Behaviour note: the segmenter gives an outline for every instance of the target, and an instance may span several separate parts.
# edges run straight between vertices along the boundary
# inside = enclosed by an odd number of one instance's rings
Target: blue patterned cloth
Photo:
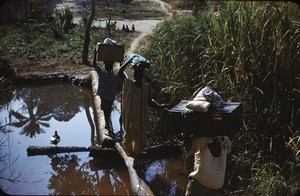
[[[144,68],[150,68],[150,61],[145,58],[142,56],[138,54],[127,54],[125,55],[126,59],[130,59],[133,55],[134,56],[132,60],[131,65],[134,67],[142,66]]]
[[[224,106],[224,102],[220,95],[209,87],[205,86],[207,87],[205,87],[199,92],[202,92],[204,96],[207,100],[208,101],[212,103],[212,107],[213,107],[219,110],[220,108],[221,110]]]

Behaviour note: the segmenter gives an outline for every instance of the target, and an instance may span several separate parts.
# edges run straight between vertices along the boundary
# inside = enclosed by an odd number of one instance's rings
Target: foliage
[[[0,38],[0,57],[7,59],[8,63],[10,61],[32,59],[36,61],[43,60],[49,60],[57,58],[66,58],[81,59],[83,42],[84,28],[77,26],[69,30],[69,32],[65,34],[65,38],[63,40],[54,38],[51,29],[51,23],[31,23],[27,22],[20,26],[0,26],[0,32],[2,36]],[[105,28],[91,28],[91,39],[90,50],[92,52],[97,42],[102,42],[107,37]],[[118,41],[118,43],[122,44],[126,47],[129,47],[130,40],[135,38],[130,34],[125,34],[121,31],[114,31],[112,37],[114,39]],[[92,53],[90,57],[92,58]]]
[[[5,125],[1,124],[4,122],[0,122],[0,170],[0,179],[2,182],[5,181],[13,183],[23,183],[27,181],[28,180],[23,178],[21,173],[16,171],[13,167],[13,165],[18,159],[18,157],[14,158],[10,157],[10,156],[7,151],[3,150],[5,149],[4,147],[8,145],[9,145],[8,139],[9,140],[8,134],[9,130],[7,130],[7,124]],[[5,187],[1,182],[0,187],[1,191],[6,191],[10,188]]]
[[[248,192],[252,192],[256,195],[266,195],[270,196],[277,195],[288,195],[290,191],[286,189],[290,187],[292,193],[296,193],[297,192],[297,188],[296,187],[299,187],[300,183],[299,175],[294,178],[284,178],[284,176],[282,176],[282,171],[281,167],[275,164],[269,163],[265,163],[267,164],[262,165],[258,168],[252,168],[254,174],[253,175],[250,180],[252,184],[247,188],[249,188]],[[295,187],[289,185],[289,184],[296,185]]]
[[[149,18],[155,18],[165,16],[159,11],[154,10],[138,9],[134,9],[122,8],[110,6],[108,9],[101,8],[97,8],[97,12],[96,16],[99,17],[103,18],[104,17],[108,17],[108,12],[110,12],[111,16],[111,17],[115,18],[128,19],[139,19],[144,18],[142,19]]]
[[[299,149],[299,142],[292,148],[287,145],[290,139],[299,136],[300,112],[299,106],[300,100],[299,69],[300,55],[299,48],[300,38],[299,34],[300,28],[300,12],[296,4],[283,2],[221,2],[200,12],[194,17],[190,15],[180,16],[175,15],[172,19],[161,24],[156,30],[152,37],[152,42],[146,55],[153,59],[152,83],[160,83],[162,87],[161,92],[171,98],[171,105],[177,104],[180,99],[187,99],[199,88],[209,85],[219,92],[224,100],[231,101],[241,101],[243,105],[243,121],[244,125],[240,133],[236,137],[236,150],[229,168],[238,176],[235,183],[252,183],[246,180],[252,172],[253,162],[263,165],[269,162],[282,166],[291,162],[295,170],[291,171],[285,168],[279,172],[281,177],[273,176],[282,180],[299,174],[299,158],[293,149]],[[291,192],[293,185],[287,184]],[[272,176],[276,173],[267,172]],[[254,180],[253,183],[251,187],[255,186]]]
[[[11,81],[8,79],[10,78],[12,74],[10,68],[9,69],[9,64],[8,60],[5,59],[0,57],[0,99],[0,103],[2,102],[1,100],[4,99],[7,95],[7,89],[8,91],[11,87]],[[1,105],[0,108],[1,110]],[[1,132],[1,128],[0,130]],[[6,96],[5,95],[6,93]]]
[[[69,6],[65,5],[62,9],[56,8],[54,11],[54,31],[56,36],[54,37],[61,37],[72,28],[73,13],[70,8]]]
[[[48,20],[51,16],[51,14],[48,8],[48,0],[29,0],[29,2],[31,5],[33,10],[30,10],[31,14],[30,14],[33,18],[38,20],[40,21],[44,21]]]
[[[80,19],[79,26],[80,26],[84,27],[82,28],[85,29],[89,18],[89,13],[87,12],[81,12],[80,15],[81,21]]]
[[[106,28],[109,30],[116,30],[117,22],[118,21],[114,21],[108,20],[110,21],[106,21]]]

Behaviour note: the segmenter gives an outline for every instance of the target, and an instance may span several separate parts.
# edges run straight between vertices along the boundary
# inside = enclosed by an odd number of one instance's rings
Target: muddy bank
[[[14,78],[14,82],[19,83],[23,83],[21,84],[28,83],[33,83],[37,82],[41,84],[45,83],[56,82],[67,82],[76,85],[86,86],[90,86],[90,79],[89,74],[81,73],[80,74],[62,73],[56,72],[58,73],[36,73],[31,75],[29,74],[24,75],[20,76]]]
[[[75,60],[67,59],[56,59],[48,61],[29,61],[31,60],[23,61],[18,61],[9,63],[10,72],[10,76],[15,82],[20,83],[27,83],[37,82],[41,83],[46,82],[53,82],[58,81],[69,82],[73,84],[82,85],[90,85],[90,80],[89,75],[93,68],[82,64],[77,63]]]

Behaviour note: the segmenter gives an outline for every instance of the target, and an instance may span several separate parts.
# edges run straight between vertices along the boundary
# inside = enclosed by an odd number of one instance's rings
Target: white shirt
[[[231,142],[228,137],[224,136],[216,136],[216,138],[220,144],[221,149],[220,156],[214,157],[211,153],[207,145],[213,141],[213,137],[205,137],[195,138],[193,142],[192,148],[190,153],[195,153],[194,171],[188,175],[197,180],[202,184],[210,188],[214,189],[218,189],[222,187],[224,183],[225,174],[226,166],[226,160],[227,154],[231,153]]]

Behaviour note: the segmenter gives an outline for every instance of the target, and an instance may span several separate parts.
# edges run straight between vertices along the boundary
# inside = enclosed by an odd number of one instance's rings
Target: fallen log
[[[138,177],[133,167],[133,158],[129,157],[127,157],[123,149],[119,144],[120,143],[115,143],[109,135],[108,131],[105,127],[105,122],[104,113],[101,109],[101,100],[99,96],[97,94],[98,87],[99,77],[96,71],[92,71],[90,74],[92,83],[92,88],[94,100],[94,109],[96,125],[96,129],[98,133],[101,146],[104,147],[114,147],[111,145],[114,145],[117,150],[118,153],[120,154],[124,161],[127,167],[130,179],[132,191],[135,195],[154,195],[150,189],[145,183],[145,182]]]
[[[150,147],[145,148],[143,152],[135,157],[135,158],[140,159],[156,159],[165,158],[167,157],[179,155],[182,151],[182,150],[181,146],[177,145],[176,146],[172,145],[165,144],[161,144],[161,145],[150,146]],[[92,147],[91,147],[90,153],[89,156],[92,157],[104,158],[111,159],[117,159],[117,157],[121,158],[121,157],[118,151],[114,148],[104,148],[96,146]]]
[[[115,148],[103,148],[99,146],[94,146],[92,147],[91,147],[89,155],[91,157],[104,158],[109,160],[112,159],[119,159],[121,158],[118,152]]]
[[[30,146],[27,148],[27,152],[28,156],[43,155],[62,153],[77,152],[89,151],[89,155],[90,157],[94,157],[106,159],[109,161],[119,160],[123,160],[118,151],[114,148],[103,148],[99,146],[86,147],[68,146]],[[137,160],[138,159],[154,159],[165,158],[165,157],[177,155],[181,153],[181,147],[179,146],[163,145],[164,144],[161,145],[151,146],[144,149],[144,151],[142,154],[136,155]]]
[[[90,151],[89,156],[95,158],[91,160],[90,159],[89,164],[92,171],[98,170],[111,169],[125,164],[123,159],[119,153],[115,148],[107,148],[95,147],[91,147]],[[156,145],[158,146],[151,146],[145,149],[143,153],[135,156],[135,157],[138,161],[143,160],[155,160],[164,158],[178,155],[182,152],[180,146],[160,145]]]
[[[167,157],[179,155],[181,152],[182,154],[182,147],[179,145],[159,144],[161,145],[158,145],[146,147],[142,153],[135,156],[135,158],[140,159],[156,159],[165,158]]]
[[[95,115],[96,127],[99,137],[100,143],[102,147],[113,147],[113,144],[117,151],[124,161],[128,171],[130,179],[132,191],[134,195],[154,195],[150,189],[147,185],[143,180],[139,178],[134,168],[133,167],[133,163],[134,159],[132,157],[128,157],[119,143],[115,142],[114,141],[109,135],[108,131],[105,127],[105,122],[104,113],[101,109],[101,100],[97,93],[99,81],[99,77],[96,71],[92,71],[90,74],[92,83],[92,88],[94,100],[94,110]]]
[[[69,146],[65,147],[59,146],[29,146],[27,149],[27,154],[28,156],[43,155],[53,154],[62,153],[75,152],[79,152],[90,151],[90,147],[85,147]]]
[[[101,100],[99,96],[97,94],[99,82],[99,77],[96,71],[91,71],[90,75],[92,84],[92,89],[94,100],[94,106],[95,110],[94,111],[95,117],[96,131],[98,132],[99,140],[101,141],[99,141],[103,148],[104,147],[114,147],[114,143],[113,139],[109,136],[109,132],[108,131],[105,127],[106,123],[105,122],[104,113],[102,109],[101,111]]]
[[[133,169],[134,159],[131,157],[127,156],[125,152],[118,142],[117,144],[116,142],[115,147],[123,159],[127,168],[129,174],[131,185],[132,190],[134,195],[141,195],[154,196],[153,192],[150,189],[147,185],[143,180],[139,178],[134,168]]]

